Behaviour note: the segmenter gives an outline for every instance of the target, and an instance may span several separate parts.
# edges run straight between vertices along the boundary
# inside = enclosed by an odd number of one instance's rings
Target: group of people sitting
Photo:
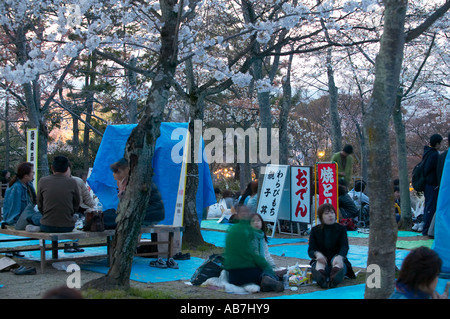
[[[262,292],[284,292],[284,285],[282,281],[282,273],[275,271],[276,267],[275,263],[269,252],[265,232],[265,224],[260,215],[253,213],[245,206],[240,206],[236,222],[228,231],[224,253],[224,268],[228,273],[228,279],[229,283],[239,286],[250,284],[258,284]],[[337,222],[337,214],[332,204],[323,204],[318,209],[318,216],[320,223],[312,228],[309,239],[308,254],[311,259],[310,263],[313,280],[322,288],[335,288],[346,278],[354,279],[356,277],[351,264],[347,257],[349,246],[346,228]],[[442,261],[436,252],[426,247],[421,247],[413,250],[405,259],[400,270],[394,292],[389,298],[396,299],[424,299],[428,298],[441,299],[448,299],[450,283],[446,287],[443,294],[436,293],[436,288],[442,265]]]
[[[64,156],[55,156],[51,165],[52,174],[41,178],[36,191],[33,185],[35,171],[32,163],[24,162],[18,165],[16,174],[9,182],[5,192],[2,215],[3,216],[2,225],[12,225],[18,230],[24,230],[34,232],[45,232],[54,233],[69,232],[74,229],[76,220],[82,216],[87,210],[96,208],[96,204],[87,187],[85,181],[79,177],[72,175],[70,160]],[[153,182],[150,200],[143,224],[147,225],[156,223],[164,218],[164,207],[161,195]],[[121,159],[109,166],[117,183],[118,195],[119,200],[123,198],[128,182],[129,169],[126,159]],[[114,229],[116,225],[116,209],[109,209],[104,212],[105,229]]]
[[[260,285],[262,291],[271,291],[280,292],[284,290],[284,286],[281,280],[283,273],[275,273],[276,266],[268,250],[264,221],[259,214],[254,213],[247,206],[239,206],[236,224],[231,227],[227,235],[224,256],[225,260],[224,267],[228,272],[229,283],[240,286],[251,283]],[[335,287],[346,277],[355,278],[351,265],[346,257],[349,249],[346,228],[336,222],[336,213],[332,205],[324,204],[319,207],[318,214],[320,224],[312,228],[309,242],[308,255],[312,258],[311,265],[313,278],[322,288]]]
[[[232,190],[226,189],[222,191],[217,187],[214,189],[217,202],[216,204],[209,207],[207,212],[207,216],[203,216],[211,219],[215,218],[219,218],[225,216],[227,221],[232,222],[235,216],[237,211],[240,206],[244,206],[248,208],[251,212],[255,213],[257,209],[258,197],[258,182],[259,181],[255,180],[248,183],[246,189],[241,192],[236,192],[233,194]]]
[[[35,173],[33,164],[26,162],[19,164],[17,169],[17,173],[11,180],[6,191],[3,206],[3,224],[11,225],[20,230],[50,232],[69,232],[73,230],[75,226],[74,214],[95,206],[95,202],[90,195],[84,182],[81,178],[71,175],[71,167],[70,162],[66,156],[55,156],[52,163],[51,167],[53,174],[41,178],[38,183],[37,192],[32,183]]]

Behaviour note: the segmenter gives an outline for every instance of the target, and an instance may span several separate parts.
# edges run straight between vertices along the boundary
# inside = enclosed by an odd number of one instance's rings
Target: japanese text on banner
[[[327,203],[332,204],[336,211],[338,211],[338,197],[337,174],[337,168],[335,163],[317,163],[318,185],[318,206]]]

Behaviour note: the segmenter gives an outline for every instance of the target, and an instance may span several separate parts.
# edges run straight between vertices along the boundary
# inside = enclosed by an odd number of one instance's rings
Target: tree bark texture
[[[365,294],[366,299],[376,298],[380,299],[387,298],[394,291],[395,275],[395,256],[397,233],[397,227],[394,214],[389,137],[389,126],[399,82],[400,69],[402,64],[404,43],[404,22],[406,11],[407,1],[391,0],[385,0],[385,17],[383,34],[381,39],[379,52],[376,60],[375,79],[374,87],[364,123],[368,141],[368,175],[370,182],[369,197],[371,198],[369,248],[367,265],[377,265],[380,270],[380,287],[366,285]]]
[[[163,112],[168,100],[170,87],[176,68],[177,44],[177,13],[173,10],[177,1],[165,0],[160,2],[162,15],[161,48],[158,66],[146,103],[145,113],[128,138],[124,156],[128,161],[130,170],[128,183],[124,198],[120,201],[117,211],[118,215],[116,233],[113,239],[111,265],[107,275],[98,279],[89,282],[84,285],[83,289],[90,287],[103,290],[121,288],[129,288],[129,281],[133,257],[137,244],[141,226],[150,196],[153,170],[151,166],[156,140],[160,134],[160,125],[163,118]]]
[[[412,216],[408,172],[407,161],[406,138],[405,127],[402,115],[401,102],[402,96],[400,93],[397,97],[393,113],[393,121],[396,134],[397,154],[397,159],[399,175],[400,200],[401,218],[399,228],[406,230],[410,230],[412,223]]]

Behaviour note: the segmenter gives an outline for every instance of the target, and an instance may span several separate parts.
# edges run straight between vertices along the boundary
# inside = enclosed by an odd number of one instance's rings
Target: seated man
[[[75,222],[73,217],[74,213],[78,211],[80,203],[80,196],[77,184],[75,180],[70,178],[69,161],[65,156],[56,156],[53,161],[52,166],[53,175],[42,177],[39,181],[38,186],[37,199],[39,211],[43,214],[40,223],[40,230],[44,232],[69,232],[73,230]]]
[[[354,187],[349,193],[350,196],[353,200],[358,210],[366,205],[369,205],[369,197],[364,193],[366,185],[367,184],[363,181],[359,180],[355,182]]]
[[[82,178],[72,175],[71,174],[71,167],[69,166],[68,176],[69,176],[76,181],[80,195],[80,201],[79,210],[74,213],[77,213],[84,214],[85,211],[89,209],[93,209],[97,205],[96,204],[94,200],[90,194],[85,182]]]
[[[366,185],[365,181],[360,180],[356,181],[355,180],[354,188],[348,193],[354,202],[360,215],[359,222],[362,222],[364,224],[368,224],[369,220],[369,197],[364,193]]]

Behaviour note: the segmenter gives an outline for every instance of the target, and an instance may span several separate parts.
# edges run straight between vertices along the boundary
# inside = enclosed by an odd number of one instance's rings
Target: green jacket
[[[227,270],[249,268],[257,267],[263,270],[271,271],[271,267],[264,257],[256,253],[252,243],[254,238],[254,232],[248,220],[241,220],[230,228],[227,234],[224,255],[224,268]]]
[[[347,186],[351,187],[352,176],[353,172],[353,159],[352,155],[347,155],[346,161],[345,172],[345,177],[344,179],[347,184]],[[338,152],[333,154],[331,160],[332,162],[336,162],[338,166],[338,172],[342,172],[342,167],[343,165],[341,159],[340,152]],[[338,177],[341,178],[343,177]]]

